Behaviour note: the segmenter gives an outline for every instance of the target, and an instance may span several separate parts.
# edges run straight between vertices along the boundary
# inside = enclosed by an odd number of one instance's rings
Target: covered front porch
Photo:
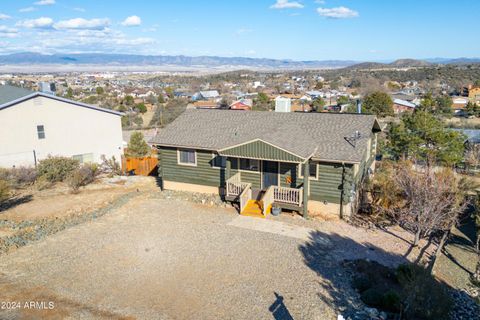
[[[309,180],[302,177],[310,177],[308,160],[260,140],[256,140],[248,143],[219,151],[219,155],[226,157],[224,196],[225,200],[237,203],[241,215],[264,217],[271,213],[273,207],[301,212],[302,216],[307,217],[307,211]]]
[[[267,217],[266,216],[271,213],[272,206],[276,206],[283,209],[287,209],[302,212],[304,203],[303,194],[303,187],[295,188],[276,186],[278,185],[271,185],[264,189],[252,189],[252,183],[242,182],[240,171],[226,181],[226,190],[225,199],[228,201],[239,202],[239,209],[240,213],[246,215]]]

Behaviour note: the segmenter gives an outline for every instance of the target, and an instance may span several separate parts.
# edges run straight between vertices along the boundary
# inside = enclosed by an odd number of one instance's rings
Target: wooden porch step
[[[262,212],[262,207],[260,201],[254,200],[249,200],[243,211],[240,213],[241,215],[254,217],[265,218],[265,217]]]

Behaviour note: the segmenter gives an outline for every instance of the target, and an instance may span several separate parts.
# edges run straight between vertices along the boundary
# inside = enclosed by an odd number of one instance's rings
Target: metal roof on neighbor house
[[[36,91],[32,91],[17,87],[11,86],[5,85],[7,86],[0,86],[0,110],[10,107],[27,100],[32,98],[39,97],[43,97],[67,103],[74,105],[112,114],[122,116],[124,113],[116,111],[95,106],[76,101],[71,100],[53,95],[41,92]],[[23,92],[16,89],[21,89],[28,92]]]
[[[374,115],[350,114],[313,113],[284,113],[245,111],[241,112],[226,110],[187,110],[152,139],[151,143],[155,145],[204,149],[217,151],[231,148],[257,140],[262,141],[304,159],[313,158],[321,160],[352,162],[354,163],[361,162],[367,149],[369,139],[373,130],[380,130],[380,127]],[[357,130],[361,135],[353,144],[351,138]]]
[[[215,98],[219,96],[219,92],[216,90],[210,90],[206,91],[200,91],[200,93],[202,97],[207,99],[210,98]]]
[[[416,106],[416,105],[412,103],[405,100],[399,99],[394,99],[394,104],[405,106],[411,108],[415,108]]]
[[[9,102],[29,95],[33,93],[33,91],[24,88],[8,85],[1,85],[0,88],[0,105],[2,105]]]
[[[480,143],[480,130],[476,129],[452,129],[455,131],[459,132],[463,134],[467,137],[467,141],[471,143],[478,144]]]

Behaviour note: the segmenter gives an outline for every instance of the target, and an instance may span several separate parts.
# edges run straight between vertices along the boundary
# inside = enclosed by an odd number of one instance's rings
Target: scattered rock
[[[155,193],[154,197],[162,199],[170,199],[183,201],[187,201],[204,205],[208,205],[214,207],[224,207],[222,208],[232,207],[228,203],[224,202],[219,195],[213,194],[208,194],[192,192],[180,191],[166,190],[160,191],[162,192]]]
[[[452,320],[480,320],[480,307],[468,293],[466,290],[452,290],[451,295],[453,299],[454,305],[453,310],[449,313]]]
[[[379,314],[378,310],[375,308],[365,307],[364,310],[370,317],[374,318],[378,316]]]
[[[0,221],[0,227],[8,227],[16,232],[13,235],[0,238],[0,255],[9,251],[12,249],[24,246],[30,242],[42,239],[49,235],[53,234],[65,229],[79,224],[88,221],[98,218],[124,205],[132,198],[140,194],[132,192],[121,197],[108,206],[92,211],[84,213],[78,213],[74,212],[67,216],[59,218],[56,217],[31,220],[26,220],[19,222],[8,220]]]

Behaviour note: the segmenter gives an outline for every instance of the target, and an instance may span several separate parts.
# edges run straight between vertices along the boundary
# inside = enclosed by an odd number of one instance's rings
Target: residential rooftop
[[[8,85],[0,85],[0,105],[2,105],[9,102],[29,95],[33,93],[35,92],[24,88]]]
[[[310,113],[281,113],[269,112],[218,110],[187,110],[153,138],[150,142],[154,145],[203,149],[216,151],[256,140],[261,140],[274,146],[285,150],[304,159],[312,158],[320,160],[355,163],[361,162],[367,149],[369,139],[373,130],[380,130],[380,127],[374,115],[354,114]],[[356,131],[360,136],[355,139]]]

